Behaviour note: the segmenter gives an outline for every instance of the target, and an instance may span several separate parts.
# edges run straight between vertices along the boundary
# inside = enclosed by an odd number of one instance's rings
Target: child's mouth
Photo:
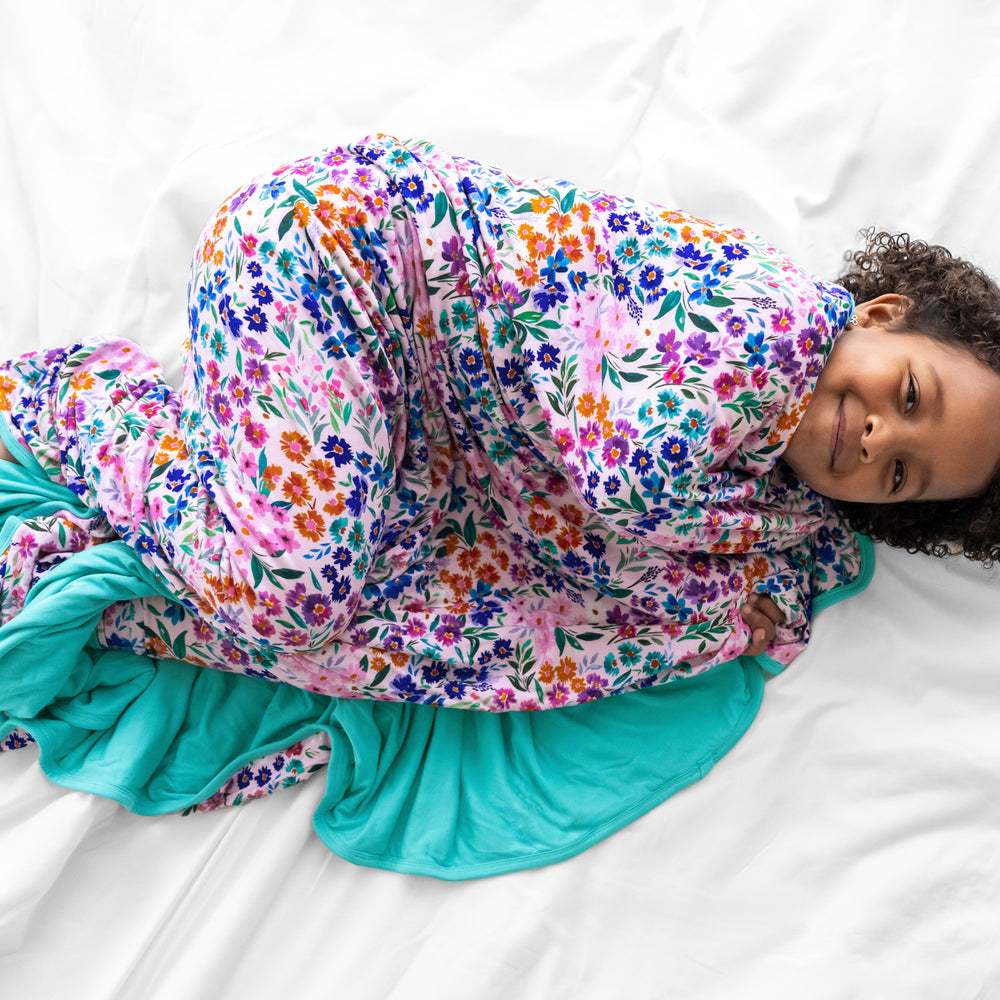
[[[842,398],[832,424],[831,442],[830,451],[830,470],[834,470],[836,460],[842,445],[843,435],[844,413],[844,403]]]

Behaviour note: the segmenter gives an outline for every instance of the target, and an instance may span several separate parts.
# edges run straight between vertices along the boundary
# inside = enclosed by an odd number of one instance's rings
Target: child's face
[[[798,477],[824,496],[855,502],[889,503],[907,500],[939,500],[978,495],[986,487],[1000,464],[1000,376],[964,350],[912,332],[895,333],[885,329],[902,310],[901,297],[887,294],[857,307],[858,324],[839,335],[805,413],[783,456]]]

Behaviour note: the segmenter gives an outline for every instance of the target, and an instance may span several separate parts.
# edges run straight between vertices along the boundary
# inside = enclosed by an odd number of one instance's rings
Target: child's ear
[[[905,296],[894,293],[887,293],[860,304],[856,307],[855,313],[858,327],[875,326],[887,326],[897,321],[905,314],[911,303],[909,299]]]

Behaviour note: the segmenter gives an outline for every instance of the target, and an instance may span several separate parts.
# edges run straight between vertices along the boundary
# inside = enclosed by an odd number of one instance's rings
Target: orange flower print
[[[282,486],[282,496],[296,506],[310,506],[313,502],[313,497],[307,480],[297,472],[290,472]]]
[[[539,535],[546,535],[556,529],[557,521],[555,517],[550,515],[542,515],[536,511],[532,511],[528,518],[528,527],[535,533]]]
[[[16,387],[16,383],[7,376],[0,376],[0,408],[9,412],[11,407],[10,394]]]
[[[336,469],[332,462],[322,459],[314,459],[309,464],[309,478],[315,483],[317,487],[325,492],[332,492],[336,487]]]
[[[467,549],[458,554],[457,561],[460,568],[467,571],[474,569],[479,560],[479,553],[474,549]]]
[[[348,208],[342,209],[339,214],[339,218],[342,225],[348,228],[360,228],[368,225],[368,216],[361,206],[355,205]]]
[[[567,504],[563,504],[558,509],[560,514],[567,523],[578,527],[583,525],[584,521],[584,515],[581,508]]]
[[[94,376],[89,370],[83,370],[76,373],[69,382],[73,389],[80,392],[85,392],[93,389],[96,383]]]
[[[346,509],[344,494],[339,491],[333,500],[327,502],[323,508],[325,512],[335,517],[339,517]]]
[[[336,213],[331,203],[326,200],[320,200],[313,210],[314,217],[325,227],[330,229],[336,220]]]
[[[560,233],[569,227],[571,220],[569,214],[552,213],[548,215],[546,222],[546,227],[549,233]]]
[[[749,565],[745,566],[743,571],[746,579],[751,584],[765,577],[769,568],[767,560],[762,556],[756,556]]]
[[[261,480],[261,484],[266,491],[270,492],[274,490],[282,473],[282,467],[275,465],[267,465],[260,475]]]
[[[675,224],[686,221],[687,217],[681,212],[673,210],[665,210],[660,213],[660,218],[668,223]]]
[[[569,235],[563,237],[560,241],[560,245],[563,250],[572,263],[578,263],[584,256],[582,243],[579,235]]]
[[[421,313],[417,318],[416,323],[416,331],[419,336],[426,339],[436,336],[437,330],[434,324],[432,317],[425,313]]]
[[[574,549],[582,545],[583,539],[582,533],[575,526],[569,525],[564,525],[555,536],[555,540],[560,549],[567,551]]]
[[[307,228],[312,214],[309,204],[303,200],[298,200],[294,207],[294,217],[299,226],[304,229]]]
[[[564,682],[568,681],[577,676],[577,666],[575,662],[571,657],[566,656],[560,659],[557,672],[559,680]]]
[[[312,542],[318,542],[322,537],[326,527],[324,520],[315,510],[311,509],[307,511],[296,513],[293,518],[293,522],[297,531]]]
[[[554,248],[554,240],[539,233],[535,233],[528,242],[528,248],[532,258],[546,257],[552,253]]]
[[[526,263],[515,270],[515,275],[523,286],[530,289],[539,283],[539,273],[536,265],[532,263]]]
[[[791,430],[797,426],[799,414],[798,408],[792,409],[794,410],[782,412],[778,418],[776,424],[777,430],[782,431]]]
[[[146,641],[146,651],[148,655],[155,659],[161,659],[171,657],[171,651],[164,641],[157,637],[149,637]]]
[[[303,462],[310,452],[310,445],[308,439],[298,431],[284,431],[281,436],[281,450],[290,461]]]

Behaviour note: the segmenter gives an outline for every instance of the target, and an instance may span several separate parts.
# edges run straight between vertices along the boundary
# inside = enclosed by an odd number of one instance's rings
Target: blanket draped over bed
[[[149,813],[232,801],[297,780],[328,760],[327,792],[315,825],[332,849],[357,861],[460,878],[550,861],[582,849],[705,772],[747,728],[762,695],[761,665],[780,670],[805,644],[813,611],[866,583],[870,551],[778,463],[851,302],[844,290],[815,280],[752,234],[554,181],[526,182],[424,145],[380,138],[285,166],[233,194],[210,223],[195,259],[191,290],[191,338],[182,391],[172,391],[134,344],[106,339],[20,359],[0,371],[0,432],[20,464],[2,468],[4,580],[0,598],[0,703],[7,746],[36,738],[49,776]],[[737,656],[748,639],[737,610],[752,589],[767,589],[786,613],[786,623],[761,663]]]

